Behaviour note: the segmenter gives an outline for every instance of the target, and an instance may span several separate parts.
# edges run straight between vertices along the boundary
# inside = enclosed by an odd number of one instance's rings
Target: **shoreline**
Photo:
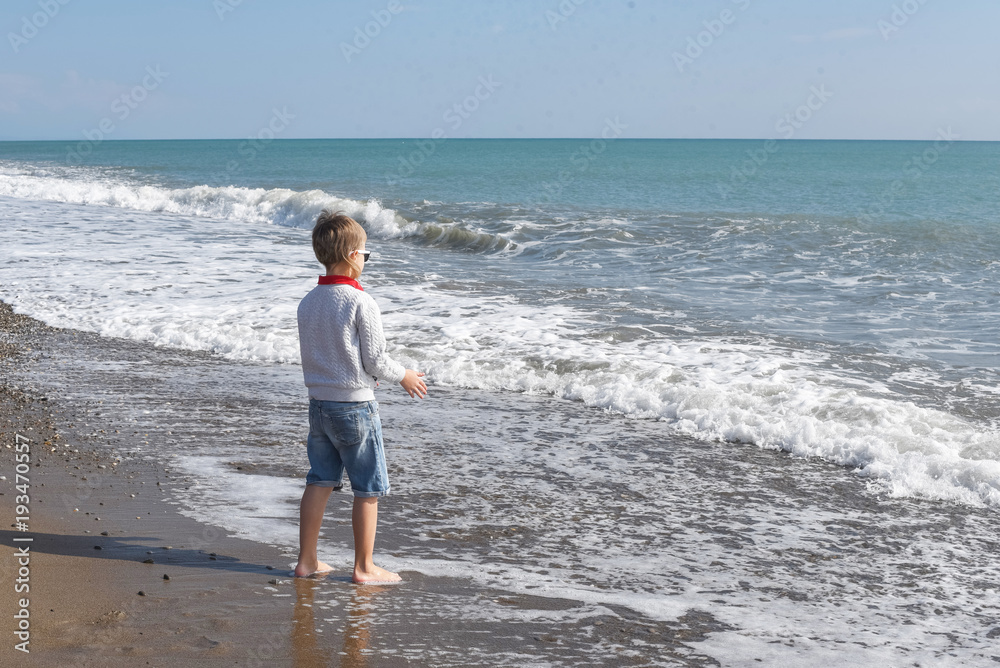
[[[658,621],[621,605],[589,606],[577,600],[494,589],[458,577],[403,570],[404,585],[359,587],[350,583],[350,568],[341,564],[326,578],[298,579],[289,576],[296,553],[286,547],[249,540],[181,513],[170,492],[192,482],[172,469],[166,456],[149,456],[178,433],[132,430],[133,425],[94,395],[87,398],[52,391],[54,377],[38,369],[93,365],[101,359],[167,359],[210,360],[208,353],[156,349],[151,345],[51,327],[29,317],[13,314],[10,306],[0,301],[0,476],[0,512],[12,518],[15,432],[32,437],[30,530],[20,534],[12,527],[0,530],[0,569],[13,564],[14,536],[32,536],[31,661],[40,666],[228,665],[255,666],[327,666],[339,656],[344,666],[603,665],[722,665],[696,648],[710,633],[729,629],[708,614],[692,610],[673,621]],[[350,524],[333,501],[328,507],[323,530],[328,539],[349,540]],[[13,621],[16,599],[12,593],[0,598],[0,616]],[[231,438],[209,423],[188,438]],[[0,649],[0,663],[23,659],[10,642]],[[242,461],[243,473],[291,474]],[[482,617],[467,618],[461,610],[484,609]],[[132,386],[136,392],[152,394],[153,388]],[[388,541],[383,554],[394,552]]]

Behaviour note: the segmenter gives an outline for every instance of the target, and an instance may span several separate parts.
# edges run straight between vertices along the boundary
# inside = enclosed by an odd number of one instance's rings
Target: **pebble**
[[[168,581],[170,580],[170,578],[168,574],[164,574],[163,576],[163,580]]]
[[[138,593],[139,596],[146,596],[145,592],[141,590]]]

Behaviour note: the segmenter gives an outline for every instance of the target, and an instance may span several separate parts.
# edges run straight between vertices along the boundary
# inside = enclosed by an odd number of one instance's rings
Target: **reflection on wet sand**
[[[316,580],[301,578],[295,578],[296,596],[296,602],[293,615],[292,634],[291,640],[293,664],[296,668],[326,668],[331,665],[331,657],[328,649],[320,647],[315,626],[315,608],[313,603],[315,591],[319,584]]]
[[[296,596],[292,636],[293,665],[297,668],[325,668],[334,665],[330,649],[321,645],[319,641],[323,634],[316,633],[314,596],[323,579],[295,578]],[[373,611],[375,599],[387,588],[375,585],[358,586],[352,584],[353,594],[347,603],[343,642],[340,664],[341,668],[368,668],[368,657],[373,657],[373,652],[369,648],[371,634],[369,614]]]
[[[373,654],[369,647],[371,635],[369,615],[373,609],[375,600],[385,587],[369,585],[355,586],[355,590],[348,604],[341,663],[341,668],[364,668],[368,667],[367,658]]]

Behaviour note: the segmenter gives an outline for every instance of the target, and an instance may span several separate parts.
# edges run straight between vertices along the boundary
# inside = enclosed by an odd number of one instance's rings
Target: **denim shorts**
[[[390,490],[377,402],[341,402],[323,401],[310,398],[309,411],[310,430],[307,442],[307,451],[311,468],[306,478],[306,484],[341,489],[343,475],[346,470],[355,497],[380,497],[388,494]]]

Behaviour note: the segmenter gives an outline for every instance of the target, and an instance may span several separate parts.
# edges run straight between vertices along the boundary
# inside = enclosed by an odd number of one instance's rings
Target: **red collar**
[[[356,280],[347,276],[339,275],[323,275],[319,277],[318,285],[343,284],[348,284],[359,290],[363,291],[361,284]]]

